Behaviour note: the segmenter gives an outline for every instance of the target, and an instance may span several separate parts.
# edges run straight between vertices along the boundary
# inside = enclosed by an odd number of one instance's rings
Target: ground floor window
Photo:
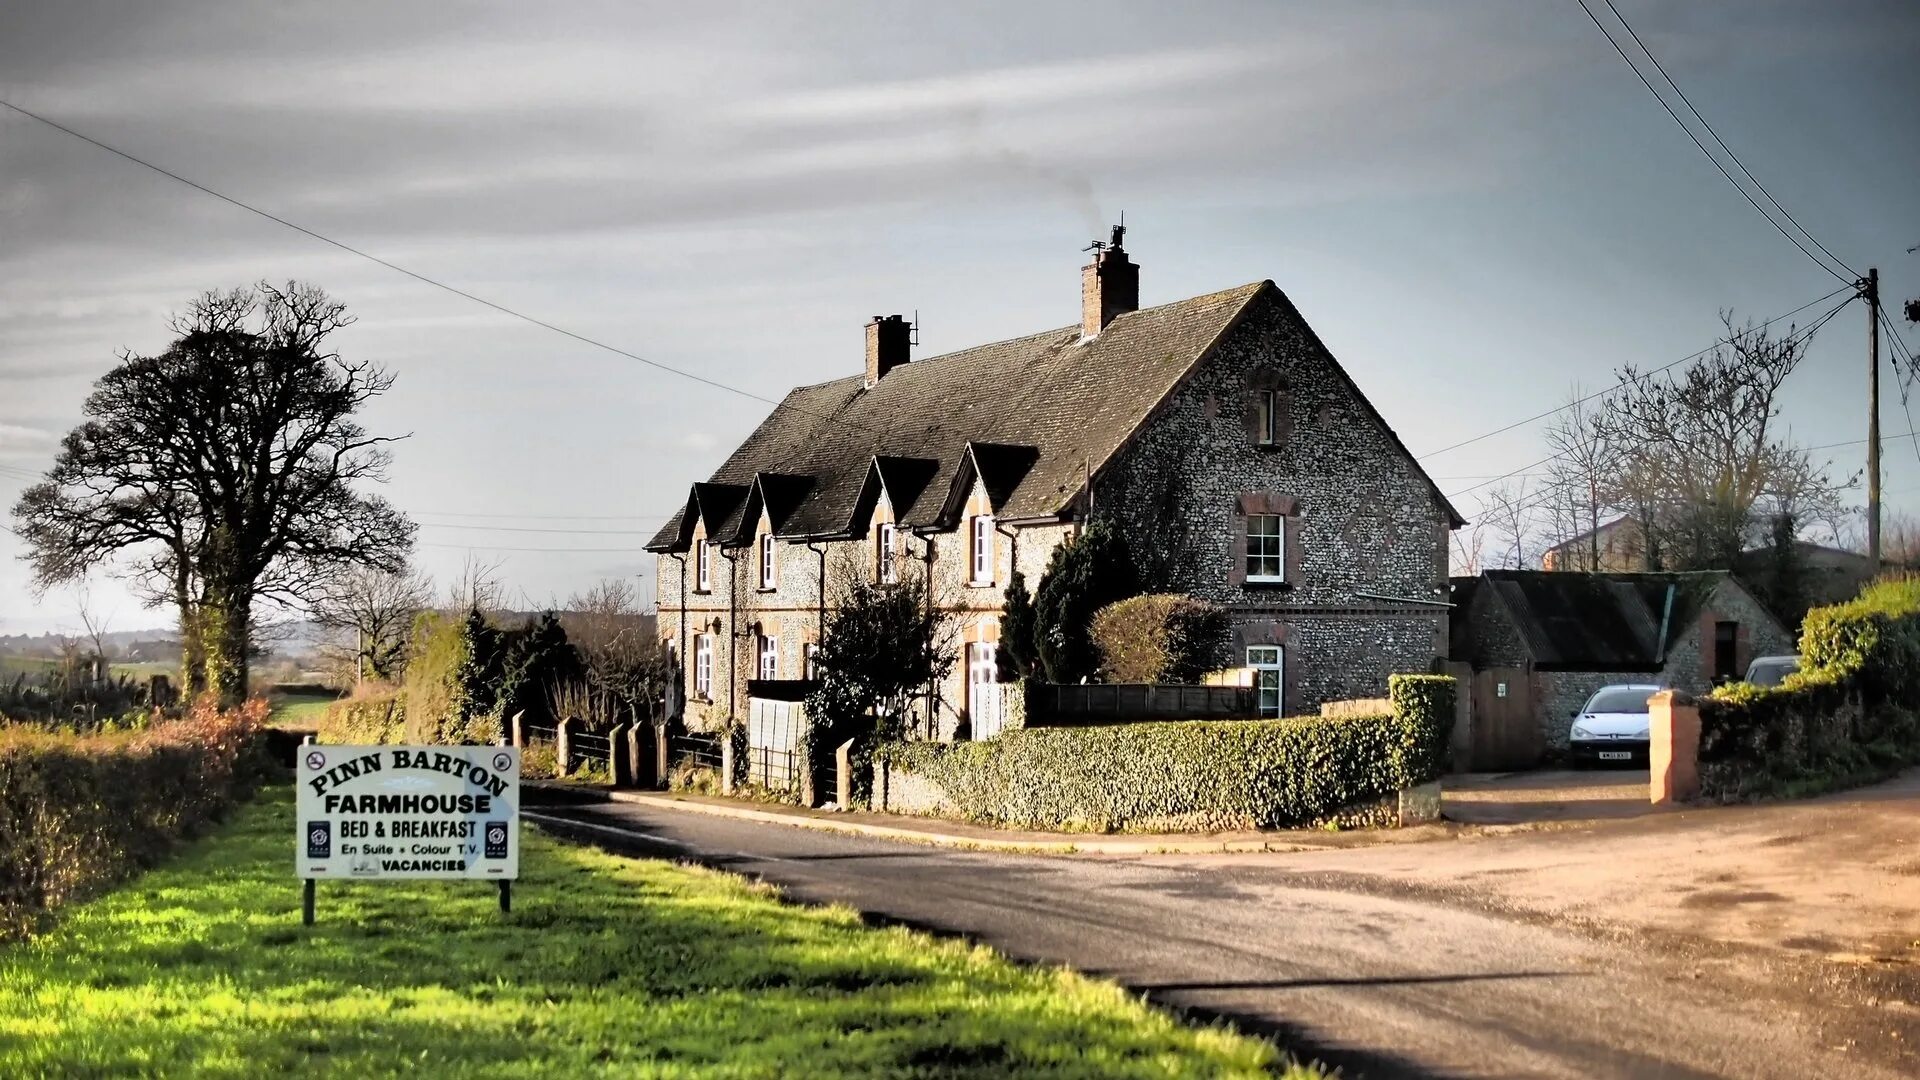
[[[1260,715],[1277,717],[1283,714],[1283,652],[1280,646],[1250,646],[1247,650],[1247,667],[1253,670],[1258,710]]]
[[[774,636],[764,635],[760,638],[758,664],[758,678],[762,680],[774,680],[778,678],[779,639]]]
[[[712,635],[702,634],[695,638],[694,680],[696,697],[711,699],[713,667]]]

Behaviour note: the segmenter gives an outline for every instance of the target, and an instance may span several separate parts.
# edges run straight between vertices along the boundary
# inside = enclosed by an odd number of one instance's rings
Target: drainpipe
[[[816,585],[816,649],[824,640],[824,622],[826,606],[825,598],[826,582],[826,561],[827,549],[823,546],[816,546],[816,542],[811,540],[806,543],[806,549],[817,554],[819,570]],[[802,649],[802,678],[808,677],[804,643]]]
[[[685,555],[669,552],[669,556],[677,562],[679,569],[679,620],[678,643],[675,659],[676,664],[673,676],[672,691],[676,696],[676,710],[684,729],[685,697],[685,666],[688,661],[687,565]],[[666,722],[670,718],[662,717],[662,723]]]
[[[930,635],[931,631],[933,603],[934,543],[931,535],[915,530],[925,547],[923,559],[924,565],[924,606]],[[937,712],[939,704],[937,683],[930,677],[927,686],[928,722],[928,739],[933,740],[937,737],[938,721]],[[933,643],[930,639],[927,644],[930,651]]]
[[[1670,582],[1666,591],[1655,661],[1656,668],[1664,667],[1666,646],[1676,586]]]
[[[737,649],[739,639],[737,621],[737,602],[739,590],[737,578],[738,556],[728,555],[723,547],[719,552],[729,563],[728,583],[729,587],[728,638],[729,699],[728,726],[729,732],[737,718]]]

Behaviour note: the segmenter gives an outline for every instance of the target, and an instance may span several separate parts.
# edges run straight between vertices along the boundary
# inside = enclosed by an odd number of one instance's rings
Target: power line
[[[1592,400],[1613,393],[1627,384],[1622,380],[1610,387],[1587,395],[1527,418],[1425,454],[1415,460],[1423,461],[1527,425]],[[1823,296],[1807,302],[1790,311],[1767,320],[1760,325],[1762,329],[1797,314],[1856,286],[1849,282]],[[1675,361],[1643,373],[1642,378],[1658,374],[1697,358],[1734,340],[1728,337]]]
[[[1665,82],[1686,106],[1695,119],[1746,178],[1796,230],[1849,275],[1858,279],[1861,275],[1836,256],[1794,218],[1757,179],[1706,120],[1643,42],[1611,0],[1604,0],[1610,10],[1640,50],[1654,66]]]
[[[1731,174],[1659,92],[1587,4],[1587,0],[1575,0],[1586,14],[1661,106],[1703,154],[1707,156],[1716,168],[1771,225],[1827,273],[1850,285],[1852,281],[1831,267],[1777,221]]]
[[[1547,465],[1566,456],[1564,452],[1550,454],[1544,458],[1454,492],[1445,493],[1449,500],[1482,488],[1488,487],[1502,480],[1529,473],[1542,466]],[[1825,312],[1807,327],[1793,332],[1783,340],[1783,344],[1789,344],[1797,341],[1803,344],[1857,297],[1849,296],[1839,304]],[[1700,351],[1673,363],[1648,372],[1633,381],[1643,381],[1657,374],[1701,355],[1725,344],[1725,340]],[[1584,400],[1616,392],[1627,385],[1627,380],[1622,380],[1619,384],[1605,391],[1589,396]],[[1845,289],[1840,289],[1820,299],[1828,299]],[[1803,305],[1798,311],[1810,305]],[[1778,317],[1768,323],[1778,321]]]
[[[421,522],[422,527],[428,528],[461,530],[582,535],[605,535],[652,536],[658,529],[636,530],[612,529],[580,529],[537,527],[447,524],[430,522]]]
[[[533,520],[583,520],[606,521],[665,521],[672,515],[602,515],[483,513],[431,511],[417,511],[415,516],[496,519]]]
[[[417,546],[457,550],[499,552],[526,552],[572,554],[624,554],[639,557],[642,553],[641,549],[631,547],[589,548],[506,547],[494,545],[423,543]]]

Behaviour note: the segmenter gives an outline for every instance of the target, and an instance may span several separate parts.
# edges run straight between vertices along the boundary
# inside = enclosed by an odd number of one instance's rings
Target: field
[[[527,827],[514,913],[503,916],[484,882],[321,883],[318,926],[303,928],[292,864],[292,791],[279,786],[176,861],[93,903],[69,910],[53,934],[0,952],[0,1076],[178,1074],[243,1077],[289,1073],[558,1076],[1260,1076],[1285,1069],[1271,1045],[1217,1028],[1186,1027],[1116,988],[1063,971],[1017,967],[985,949],[900,929],[869,929],[850,911],[787,906],[766,890],[730,876],[562,844]]]
[[[54,667],[57,661],[49,658],[5,654],[0,656],[0,677],[11,678],[19,674],[37,675]],[[154,674],[164,674],[173,678],[179,664],[169,661],[153,661],[136,663],[110,663],[110,672],[116,677],[125,676],[137,679],[144,679]]]
[[[327,707],[339,700],[338,695],[328,692],[316,694],[275,694],[270,696],[270,706],[269,725],[295,731],[317,731],[323,714]]]

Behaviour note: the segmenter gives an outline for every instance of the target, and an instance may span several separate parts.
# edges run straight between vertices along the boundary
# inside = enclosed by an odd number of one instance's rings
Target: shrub
[[[350,698],[330,704],[322,714],[317,741],[339,745],[376,745],[404,742],[406,737],[404,696],[395,688],[369,683]]]
[[[1134,684],[1145,683],[1189,684],[1223,664],[1232,631],[1226,611],[1215,603],[1178,594],[1162,593],[1132,597],[1100,608],[1091,619],[1091,637],[1100,657],[1099,673],[1106,682]]]
[[[221,711],[210,700],[196,704],[181,718],[161,721],[141,732],[70,737],[18,727],[0,729],[0,937],[30,932],[46,911],[97,892],[166,856],[176,843],[222,817],[235,802],[247,796],[273,770],[260,736],[269,707],[258,697],[235,709]]]
[[[1398,763],[1402,786],[1413,786],[1436,779],[1446,771],[1455,718],[1457,685],[1454,677],[1438,675],[1395,674],[1389,677],[1389,693],[1394,717],[1400,728]]]
[[[1327,819],[1348,808],[1392,795],[1400,786],[1397,759],[1399,729],[1391,716],[1329,719],[1310,717],[1263,721],[1150,722],[1105,727],[1020,729],[983,743],[891,743],[878,751],[889,764],[935,781],[965,818],[1014,827],[1051,829],[1200,830],[1285,827]]]
[[[1804,794],[1870,782],[1920,758],[1920,611],[1920,577],[1875,582],[1853,601],[1811,610],[1804,621],[1801,669],[1773,688],[1737,683],[1722,687],[1701,704],[1700,778],[1703,795],[1724,800],[1769,794]]]
[[[1099,659],[1089,632],[1095,611],[1138,592],[1138,578],[1123,536],[1110,522],[1095,518],[1079,537],[1058,546],[1034,594],[1034,647],[1050,682],[1077,683],[1096,674]]]

